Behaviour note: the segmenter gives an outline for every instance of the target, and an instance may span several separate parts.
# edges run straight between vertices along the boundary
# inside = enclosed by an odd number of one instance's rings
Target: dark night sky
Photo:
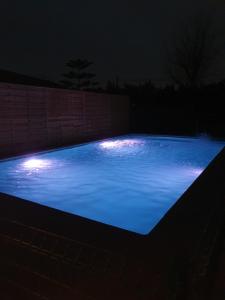
[[[94,70],[101,80],[114,78],[118,75],[122,79],[130,79],[165,78],[162,66],[165,41],[173,30],[177,21],[187,18],[196,12],[208,10],[208,3],[212,2],[210,10],[225,16],[225,1],[215,0],[160,0],[156,1],[146,0],[84,0],[80,1],[70,0],[2,0],[0,6],[0,34],[1,38],[0,57],[0,68],[7,69],[42,78],[57,80],[64,69],[65,61],[71,58],[86,58],[95,62]]]

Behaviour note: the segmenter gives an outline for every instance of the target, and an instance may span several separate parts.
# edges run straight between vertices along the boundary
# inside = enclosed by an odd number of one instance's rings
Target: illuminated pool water
[[[129,135],[121,137],[62,149],[9,160],[0,161],[0,192],[5,193],[61,210],[138,233],[143,234],[148,234],[170,208],[201,173],[215,156],[223,149],[224,143],[201,138],[158,137],[146,135]]]

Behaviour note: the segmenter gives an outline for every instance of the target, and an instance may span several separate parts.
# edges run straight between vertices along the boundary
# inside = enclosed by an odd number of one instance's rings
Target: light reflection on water
[[[223,147],[224,143],[198,139],[153,137],[144,135],[135,135],[116,138],[99,142],[95,142],[71,148],[39,154],[33,156],[0,162],[0,191],[55,208],[108,224],[146,235],[159,221],[167,211],[202,172],[209,163]]]
[[[37,170],[44,169],[50,167],[52,163],[51,160],[40,159],[34,158],[30,158],[27,160],[24,161],[26,162],[23,162],[21,167],[28,170]]]
[[[99,146],[105,149],[110,149],[126,147],[132,147],[136,145],[140,145],[143,144],[144,141],[136,139],[125,139],[121,140],[107,141],[100,142]]]

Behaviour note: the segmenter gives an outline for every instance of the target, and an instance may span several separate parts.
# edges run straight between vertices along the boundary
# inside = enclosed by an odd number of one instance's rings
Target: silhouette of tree
[[[98,83],[95,79],[96,75],[93,73],[87,71],[87,69],[94,63],[84,59],[77,59],[75,60],[69,60],[66,64],[67,68],[69,69],[67,73],[62,74],[65,79],[61,80],[60,82],[64,87],[74,89],[80,90],[87,89],[91,89],[95,88],[99,84]]]
[[[177,31],[172,39],[170,44],[167,48],[167,64],[166,68],[169,76],[172,81],[179,86],[184,86],[195,87],[205,83],[209,77],[213,75],[213,68],[216,66],[218,58],[220,57],[222,48],[220,47],[219,34],[211,18],[199,16],[192,19],[189,23],[179,26],[179,30]]]

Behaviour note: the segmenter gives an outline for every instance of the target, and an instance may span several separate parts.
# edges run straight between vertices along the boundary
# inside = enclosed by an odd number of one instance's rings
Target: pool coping
[[[68,220],[67,222],[79,223],[80,226],[87,236],[90,229],[96,228],[95,230],[107,235],[117,236],[128,241],[140,241],[152,239],[151,237],[159,234],[156,232],[163,230],[159,228],[166,226],[163,224],[169,222],[171,218],[175,215],[177,210],[181,210],[183,206],[185,206],[186,199],[192,196],[196,189],[198,190],[202,184],[210,178],[211,182],[213,169],[218,169],[219,161],[223,161],[223,156],[225,156],[225,147],[215,158],[209,165],[205,170],[194,182],[169,210],[165,215],[153,229],[147,235],[143,235],[109,225],[105,224],[82,217],[72,214],[56,209],[45,206],[31,201],[22,199],[21,198],[2,193],[0,193],[0,197],[8,202],[9,201],[18,209],[20,210],[20,205],[23,210],[27,210],[37,209],[39,213],[44,213],[44,211],[51,216],[55,215],[59,219],[63,218]],[[21,221],[27,219],[28,222],[30,218],[26,218],[25,214],[23,218],[20,217]],[[47,226],[51,227],[52,222],[45,222]],[[214,184],[218,184],[218,180]],[[35,220],[32,218],[33,222]],[[14,217],[16,218],[16,214]]]
[[[60,151],[66,149],[70,149],[90,144],[101,141],[103,142],[112,140],[112,139],[124,137],[122,138],[128,138],[134,136],[138,136],[140,137],[147,136],[157,140],[162,138],[175,139],[194,140],[198,140],[200,136],[177,136],[165,135],[143,134],[135,134],[127,133],[129,134],[124,134],[110,137],[102,139],[92,141],[88,141],[80,143],[70,145],[62,146],[56,148],[39,151],[30,153],[7,157],[5,158],[0,158],[0,163],[2,162],[33,157],[36,155],[41,155],[46,153],[50,153],[56,151]],[[61,214],[73,216],[80,218],[81,223],[83,219],[84,223],[90,223],[90,222],[96,225],[96,222],[98,225],[99,221],[91,220],[87,218],[78,216],[78,215],[71,213],[67,211],[63,211],[59,209],[49,207],[43,204],[41,205],[42,207],[53,209],[53,211],[58,212]],[[125,230],[125,234],[126,236],[135,235],[137,236],[142,235],[148,235],[152,232],[155,227],[156,226],[154,226],[148,234],[144,234],[133,231],[126,230],[125,228],[122,228],[123,233]],[[29,203],[30,202],[39,204],[38,203],[29,199],[26,200],[22,198],[5,193],[0,193],[0,195],[3,194],[7,196],[13,197],[13,198],[22,200]],[[99,222],[103,225],[117,229],[121,232],[121,228],[120,228]],[[179,201],[180,197],[176,200],[175,204]],[[172,205],[172,207],[168,210],[170,210],[176,205]],[[221,141],[216,139],[216,143]],[[168,214],[166,213],[160,220],[165,217],[164,216]],[[157,225],[161,222],[159,222],[156,225]],[[209,140],[213,140],[215,139],[211,139]],[[208,141],[208,136],[207,139]]]
[[[166,138],[170,139],[172,138],[185,139],[189,139],[198,140],[201,136],[195,135],[197,136],[180,135],[176,136],[166,135],[162,135],[143,133],[125,133],[127,134],[113,135],[112,135],[108,137],[102,137],[98,139],[91,139],[78,141],[74,143],[63,145],[62,146],[48,147],[44,149],[37,149],[25,151],[24,153],[20,154],[19,153],[15,154],[0,156],[0,162],[17,159],[24,158],[31,156],[48,153],[49,152],[59,151],[65,149],[69,149],[81,146],[90,144],[95,142],[106,141],[110,141],[111,139],[123,137],[142,136],[146,136],[156,138],[156,139],[161,138]],[[224,139],[210,137],[210,139],[206,135],[206,139],[208,139],[212,141],[221,142],[225,142]]]

